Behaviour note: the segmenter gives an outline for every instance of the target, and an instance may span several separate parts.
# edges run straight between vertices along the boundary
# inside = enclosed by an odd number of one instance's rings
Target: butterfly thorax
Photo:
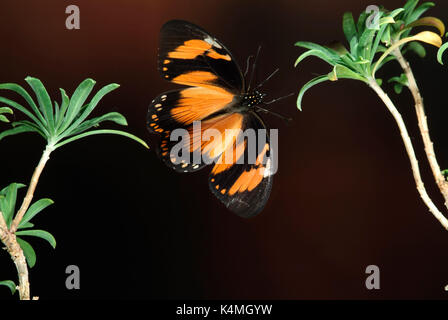
[[[248,109],[251,109],[258,105],[262,103],[265,96],[266,95],[257,91],[253,91],[251,92],[245,93],[241,98],[241,106]]]

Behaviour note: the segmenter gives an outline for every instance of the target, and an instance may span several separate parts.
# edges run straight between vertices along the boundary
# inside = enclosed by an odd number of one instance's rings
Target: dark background
[[[273,106],[276,111],[295,118],[290,126],[272,117],[264,117],[270,128],[279,128],[279,170],[275,177],[272,194],[265,210],[254,219],[244,220],[230,213],[207,189],[208,168],[195,174],[178,174],[163,165],[153,151],[119,136],[97,136],[71,144],[53,153],[39,183],[35,198],[51,197],[57,203],[34,219],[37,227],[51,232],[59,242],[55,251],[41,239],[30,239],[37,252],[37,262],[30,275],[32,294],[44,299],[110,298],[169,299],[446,299],[448,295],[443,289],[448,283],[448,234],[428,211],[416,191],[407,156],[394,121],[376,95],[361,82],[341,81],[317,86],[305,96],[303,113],[296,109],[294,97]],[[29,89],[23,78],[29,75],[41,78],[54,100],[60,100],[58,88],[65,88],[70,95],[78,84],[89,76],[97,81],[96,89],[113,82],[121,84],[120,88],[103,99],[96,113],[119,111],[128,118],[128,131],[141,137],[154,146],[157,140],[145,129],[145,115],[150,101],[160,93],[174,87],[160,78],[156,68],[158,33],[163,23],[174,18],[189,20],[201,26],[219,38],[243,65],[247,56],[263,45],[259,66],[260,77],[280,66],[281,72],[264,89],[273,97],[295,92],[315,75],[330,72],[330,67],[312,58],[295,70],[292,65],[301,50],[293,46],[296,41],[305,40],[325,44],[343,37],[340,18],[345,11],[353,11],[357,15],[374,1],[271,1],[101,0],[77,1],[18,0],[0,2],[0,82],[16,82]],[[436,49],[428,48],[428,57],[422,60],[410,55],[427,107],[431,132],[441,166],[448,167],[448,142],[445,135],[445,124],[448,113],[444,95],[448,70],[435,61]],[[23,135],[1,140],[1,187],[13,182],[28,182],[44,147],[44,141],[38,135]],[[398,96],[386,85],[408,124],[420,161],[427,188],[439,207],[443,210],[443,202],[434,184],[423,153],[410,94],[406,91]],[[81,272],[81,290],[70,291],[65,288],[65,267],[71,264],[79,265]],[[381,268],[381,290],[369,291],[365,288],[365,268],[373,263]],[[79,5],[81,13],[81,30],[67,30],[65,8],[71,4]],[[16,271],[7,253],[0,254],[0,279],[16,279]],[[448,3],[440,1],[429,13],[448,22]],[[400,7],[406,1],[387,1],[387,8]],[[379,73],[386,78],[400,69],[391,63],[389,74]],[[0,292],[1,298],[11,299],[5,287]]]

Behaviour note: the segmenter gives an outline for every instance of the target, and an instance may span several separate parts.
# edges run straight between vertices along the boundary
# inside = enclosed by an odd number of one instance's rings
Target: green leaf
[[[294,65],[294,67],[297,67],[298,64],[306,58],[310,56],[314,56],[319,58],[324,61],[332,65],[334,60],[332,58],[321,51],[319,50],[308,50],[301,55],[299,56]]]
[[[407,28],[411,28],[421,26],[431,26],[439,30],[440,35],[442,38],[445,33],[445,26],[443,22],[439,19],[435,17],[425,17],[420,19],[413,22],[406,26]]]
[[[357,33],[355,22],[353,16],[354,15],[350,12],[346,12],[343,16],[343,30],[347,40],[350,43],[352,41],[353,37],[356,37]]]
[[[46,122],[39,110],[34,101],[27,91],[21,86],[17,84],[11,83],[6,83],[4,84],[0,84],[0,89],[4,89],[13,91],[20,95],[28,104],[34,112],[37,117],[39,120],[39,125],[44,126]]]
[[[358,39],[355,37],[353,37],[350,42],[349,44],[350,46],[350,52],[352,56],[357,57],[358,57]]]
[[[41,125],[39,121],[31,112],[21,105],[9,99],[2,97],[0,97],[0,102],[1,102],[23,113],[27,116],[35,123],[39,126],[42,131],[48,136],[49,134],[45,126]]]
[[[110,121],[123,126],[127,126],[127,123],[126,118],[119,113],[115,112],[111,112],[104,115],[84,122],[73,131],[72,131],[71,135],[79,134],[99,125],[101,123],[106,121]]]
[[[16,291],[16,285],[13,281],[9,280],[4,280],[6,281],[0,281],[0,286],[5,286],[9,288],[13,296]]]
[[[30,268],[34,267],[34,266],[36,262],[36,254],[34,250],[30,244],[24,240],[18,237],[16,237],[18,243],[22,249],[25,257]]]
[[[0,122],[10,123],[8,122],[10,122],[6,117],[6,116],[0,114]]]
[[[22,133],[31,132],[36,132],[35,130],[25,126],[20,126],[0,132],[0,141],[4,138],[10,136]]]
[[[90,136],[102,134],[111,134],[124,136],[130,138],[144,146],[145,148],[149,149],[149,146],[141,139],[133,135],[126,132],[115,130],[94,130],[92,131],[86,132],[75,136],[65,140],[54,146],[55,150],[56,149],[61,147],[67,144],[80,139]]]
[[[49,232],[42,230],[25,230],[23,231],[18,231],[17,230],[16,235],[23,236],[30,236],[37,237],[41,238],[45,240],[55,249],[56,245],[56,241],[54,237]]]
[[[372,71],[372,77],[375,78],[375,73],[383,59],[384,59],[396,49],[406,43],[413,41],[419,41],[423,42],[439,47],[442,45],[442,40],[439,35],[433,32],[427,31],[423,31],[413,36],[406,38],[400,40],[396,42],[386,50],[376,63]]]
[[[365,11],[363,11],[360,15],[357,23],[358,37],[360,37],[363,33],[366,27],[366,23],[367,19],[370,14],[369,14]]]
[[[371,54],[371,48],[373,43],[374,37],[377,32],[377,30],[373,29],[365,29],[365,30],[361,37],[359,41],[358,49],[357,51],[358,57],[362,57],[367,60],[370,60]]]
[[[447,181],[448,179],[448,170],[444,170],[441,172],[443,176],[444,176]]]
[[[31,130],[37,133],[39,133],[45,140],[46,136],[45,134],[38,125],[33,122],[25,120],[23,120],[21,121],[13,122],[12,125],[14,128],[17,127],[21,126],[23,127],[27,127]]]
[[[442,45],[438,51],[437,55],[437,59],[439,63],[443,65],[444,64],[442,58],[444,53],[448,48],[448,42],[446,42],[446,43]]]
[[[86,79],[79,85],[72,96],[70,101],[68,107],[67,111],[60,128],[59,128],[57,133],[58,135],[65,131],[72,123],[79,114],[81,108],[84,104],[87,98],[91,92],[96,82],[91,79]]]
[[[413,13],[409,15],[409,21],[414,21],[420,18],[420,16],[424,14],[427,10],[435,6],[435,3],[431,2],[427,2],[425,3],[424,3],[416,9],[415,9]]]
[[[404,86],[399,83],[397,83],[394,85],[394,89],[396,93],[397,94],[401,94],[403,87]]]
[[[357,73],[346,67],[341,65],[335,65],[335,66],[332,72],[328,74],[328,79],[331,81],[336,81],[339,79],[348,79],[359,80],[368,83],[368,80],[363,77]]]
[[[349,53],[347,49],[341,42],[335,41],[328,45],[327,46],[328,48],[334,50],[340,56],[341,56],[345,55]]]
[[[60,136],[63,137],[69,135],[74,130],[85,120],[96,107],[101,99],[106,95],[112,91],[118,88],[120,86],[117,84],[111,84],[104,87],[100,90],[95,95],[80,116],[73,123],[70,127],[66,129],[64,133]]]
[[[390,17],[394,19],[400,14],[406,10],[403,8],[399,8],[392,11],[392,12],[388,14],[388,17]]]
[[[420,0],[408,0],[406,4],[404,6],[404,19],[407,25],[409,23],[410,19],[412,16],[412,14],[419,1]]]
[[[306,91],[307,91],[312,87],[320,83],[327,81],[329,81],[328,75],[323,75],[313,79],[304,85],[301,89],[298,96],[297,101],[297,106],[300,111],[302,111],[302,103],[303,97]]]
[[[0,114],[13,114],[13,113],[12,109],[11,109],[7,107],[0,107]]]
[[[386,27],[381,37],[380,41],[388,46],[391,44],[391,32],[389,27]],[[372,50],[372,52],[376,53],[378,49],[379,43],[377,44],[376,50]]]
[[[62,101],[59,114],[57,118],[56,116],[56,129],[59,129],[62,123],[66,113],[68,107],[70,102],[70,100],[66,93],[64,89],[60,89],[61,95],[61,99]]]
[[[406,75],[407,74],[402,73],[398,78],[398,76],[390,78],[388,81],[388,83],[396,82],[397,83],[402,85],[403,86],[408,86],[408,79]]]
[[[17,228],[20,229],[28,229],[34,227],[34,224],[30,222],[28,222],[23,225],[23,226]]]
[[[426,55],[426,50],[424,47],[424,46],[417,42],[412,42],[407,45],[407,50],[416,53],[420,58],[424,58]]]
[[[27,211],[24,215],[21,221],[18,226],[19,228],[23,227],[34,217],[39,213],[49,206],[55,203],[50,199],[42,199],[37,201],[29,207]]]
[[[57,124],[57,119],[60,117],[59,112],[60,114],[60,109],[59,105],[55,100],[54,103],[54,113],[55,129]]]
[[[382,41],[387,44],[390,43],[390,26],[387,24],[394,23],[395,23],[394,19],[390,17],[387,17],[380,19],[380,29],[377,34],[375,38],[375,40],[371,48],[371,53],[369,58],[372,62],[376,54],[381,41]]]
[[[337,61],[339,61],[339,55],[335,50],[310,42],[309,42],[300,41],[295,43],[295,46],[300,47],[311,50],[316,50],[320,51],[324,54],[330,56],[332,60]]]
[[[377,68],[378,70],[382,68],[385,64],[391,61],[397,60],[396,59],[396,57],[391,55],[382,60],[380,64],[379,64]]]
[[[48,131],[53,134],[54,131],[54,119],[53,108],[51,100],[47,91],[42,83],[39,79],[31,77],[27,77],[25,80],[30,86],[33,90],[37,98],[40,109],[48,126]]]
[[[16,204],[17,196],[17,190],[21,188],[25,187],[25,185],[17,183],[11,183],[10,185],[5,188],[1,191],[0,190],[0,194],[4,196],[4,198],[0,199],[0,209],[3,213],[4,219],[9,229],[14,213]]]

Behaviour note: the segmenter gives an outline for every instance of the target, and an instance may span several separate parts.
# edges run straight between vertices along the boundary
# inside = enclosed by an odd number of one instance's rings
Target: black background
[[[53,154],[38,185],[35,199],[51,197],[56,204],[35,218],[37,227],[51,232],[59,242],[55,251],[41,239],[30,239],[37,252],[37,263],[30,276],[32,294],[44,299],[113,298],[166,299],[445,299],[448,295],[443,289],[448,283],[448,235],[428,211],[416,191],[407,156],[394,121],[376,95],[360,82],[342,81],[319,85],[305,96],[303,113],[297,111],[294,97],[273,106],[276,111],[295,118],[290,126],[272,117],[264,117],[270,128],[279,128],[279,169],[267,207],[258,217],[245,221],[229,212],[207,191],[208,168],[196,174],[178,174],[165,167],[154,153],[127,139],[115,136],[97,136],[68,145]],[[58,88],[65,88],[70,95],[83,79],[90,77],[97,81],[96,90],[110,83],[118,83],[122,86],[102,100],[95,114],[117,111],[125,115],[129,123],[128,131],[141,137],[154,147],[157,140],[145,129],[145,115],[150,101],[160,93],[174,87],[159,77],[156,67],[159,28],[164,22],[175,18],[188,20],[201,26],[219,38],[242,63],[261,43],[263,47],[258,70],[261,76],[280,66],[281,72],[265,89],[272,98],[296,91],[315,75],[329,72],[330,68],[322,62],[310,59],[294,70],[293,64],[301,50],[292,46],[296,41],[305,40],[325,44],[343,37],[340,18],[345,11],[353,11],[356,16],[373,1],[236,1],[135,0],[33,1],[16,0],[0,2],[0,82],[15,82],[27,87],[24,78],[29,75],[40,78],[55,100],[60,100]],[[410,55],[427,107],[431,132],[441,166],[448,167],[448,155],[444,124],[448,114],[444,97],[448,70],[435,61],[436,48],[428,48],[428,57],[422,60]],[[27,183],[45,145],[40,136],[22,135],[0,141],[0,182],[2,187],[12,182]],[[427,188],[440,209],[443,205],[426,163],[416,123],[412,99],[408,91],[398,96],[386,85],[408,124],[420,161]],[[381,291],[368,291],[365,287],[365,268],[373,263],[381,268]],[[65,288],[65,267],[71,264],[79,265],[81,272],[81,290],[70,291]],[[81,9],[81,30],[65,29],[65,7],[72,3]],[[3,252],[0,256],[0,279],[16,279],[15,269],[7,254]],[[448,3],[439,2],[429,13],[448,22]],[[381,71],[378,76],[387,78],[400,70],[392,63],[387,74]],[[405,1],[387,1],[387,8],[399,8]],[[5,287],[0,292],[1,299],[11,299]]]

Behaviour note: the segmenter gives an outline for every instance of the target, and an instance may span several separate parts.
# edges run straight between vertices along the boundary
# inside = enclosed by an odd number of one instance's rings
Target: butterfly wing
[[[189,126],[195,121],[204,119],[215,113],[230,107],[236,103],[244,87],[244,79],[240,69],[229,51],[215,38],[199,27],[185,21],[173,20],[166,23],[161,30],[159,53],[159,70],[164,78],[175,83],[192,86],[188,88],[170,91],[162,94],[152,101],[148,111],[147,122],[148,127],[151,132],[161,134],[168,133],[176,128]]]
[[[162,77],[172,82],[189,86],[212,87],[219,87],[236,94],[240,94],[244,88],[244,79],[241,70],[229,50],[213,36],[201,28],[189,22],[178,20],[172,20],[163,25],[160,35],[159,56],[158,67]]]
[[[158,153],[162,160],[166,165],[179,172],[193,172],[211,164],[226,151],[233,148],[241,133],[245,118],[243,114],[239,113],[223,113],[184,128],[179,128],[171,134],[162,135],[161,143]]]
[[[217,87],[212,89],[204,87],[191,87],[183,89],[175,90],[163,93],[153,100],[148,110],[147,119],[147,125],[150,132],[160,134],[166,134],[177,128],[187,127],[195,121],[200,121],[235,104],[238,98],[224,89]]]
[[[166,92],[157,97],[150,105],[147,121],[149,130],[162,136],[159,152],[160,157],[167,165],[180,172],[189,172],[199,170],[214,160],[219,160],[210,174],[209,185],[211,190],[230,210],[243,217],[250,217],[256,215],[264,208],[272,188],[273,160],[269,139],[265,131],[262,140],[257,134],[255,158],[253,162],[239,162],[240,159],[250,158],[253,153],[251,147],[254,143],[240,134],[224,134],[225,130],[265,129],[263,122],[254,112],[244,113],[233,112],[231,107],[239,103],[240,96],[245,87],[243,75],[231,53],[214,37],[199,27],[185,21],[173,20],[165,24],[161,30],[158,67],[162,77],[171,82],[188,86],[188,88]],[[219,138],[203,140],[208,128],[219,134]],[[171,141],[171,133],[179,128],[181,140]],[[201,119],[201,128],[195,130],[193,122]],[[180,158],[177,150],[181,150]]]
[[[242,141],[234,146],[234,156],[231,161],[226,161],[224,152],[220,157],[211,172],[209,178],[209,187],[212,193],[230,210],[240,216],[247,218],[257,215],[265,207],[271,191],[276,165],[276,159],[274,155],[265,126],[261,118],[253,112],[249,112],[245,117],[244,121],[245,133],[249,129],[253,129],[255,133],[255,140],[253,137],[251,143],[249,137],[245,136]],[[235,163],[234,159],[238,159]]]
[[[227,109],[239,102],[239,96],[244,87],[244,81],[240,69],[229,51],[215,38],[199,27],[185,21],[174,20],[166,23],[161,30],[159,53],[159,69],[163,77],[169,81],[191,87],[163,93],[153,100],[148,110],[147,123],[150,132],[156,133],[162,136],[159,150],[159,154],[167,165],[180,172],[195,171],[203,167],[203,163],[195,163],[189,166],[184,163],[172,164],[170,150],[177,144],[169,140],[171,133],[178,128],[191,131],[193,122],[217,117],[217,119],[205,123],[205,127],[209,126],[216,122],[219,128],[222,119],[217,115],[226,113]],[[202,152],[201,148],[195,152]]]

